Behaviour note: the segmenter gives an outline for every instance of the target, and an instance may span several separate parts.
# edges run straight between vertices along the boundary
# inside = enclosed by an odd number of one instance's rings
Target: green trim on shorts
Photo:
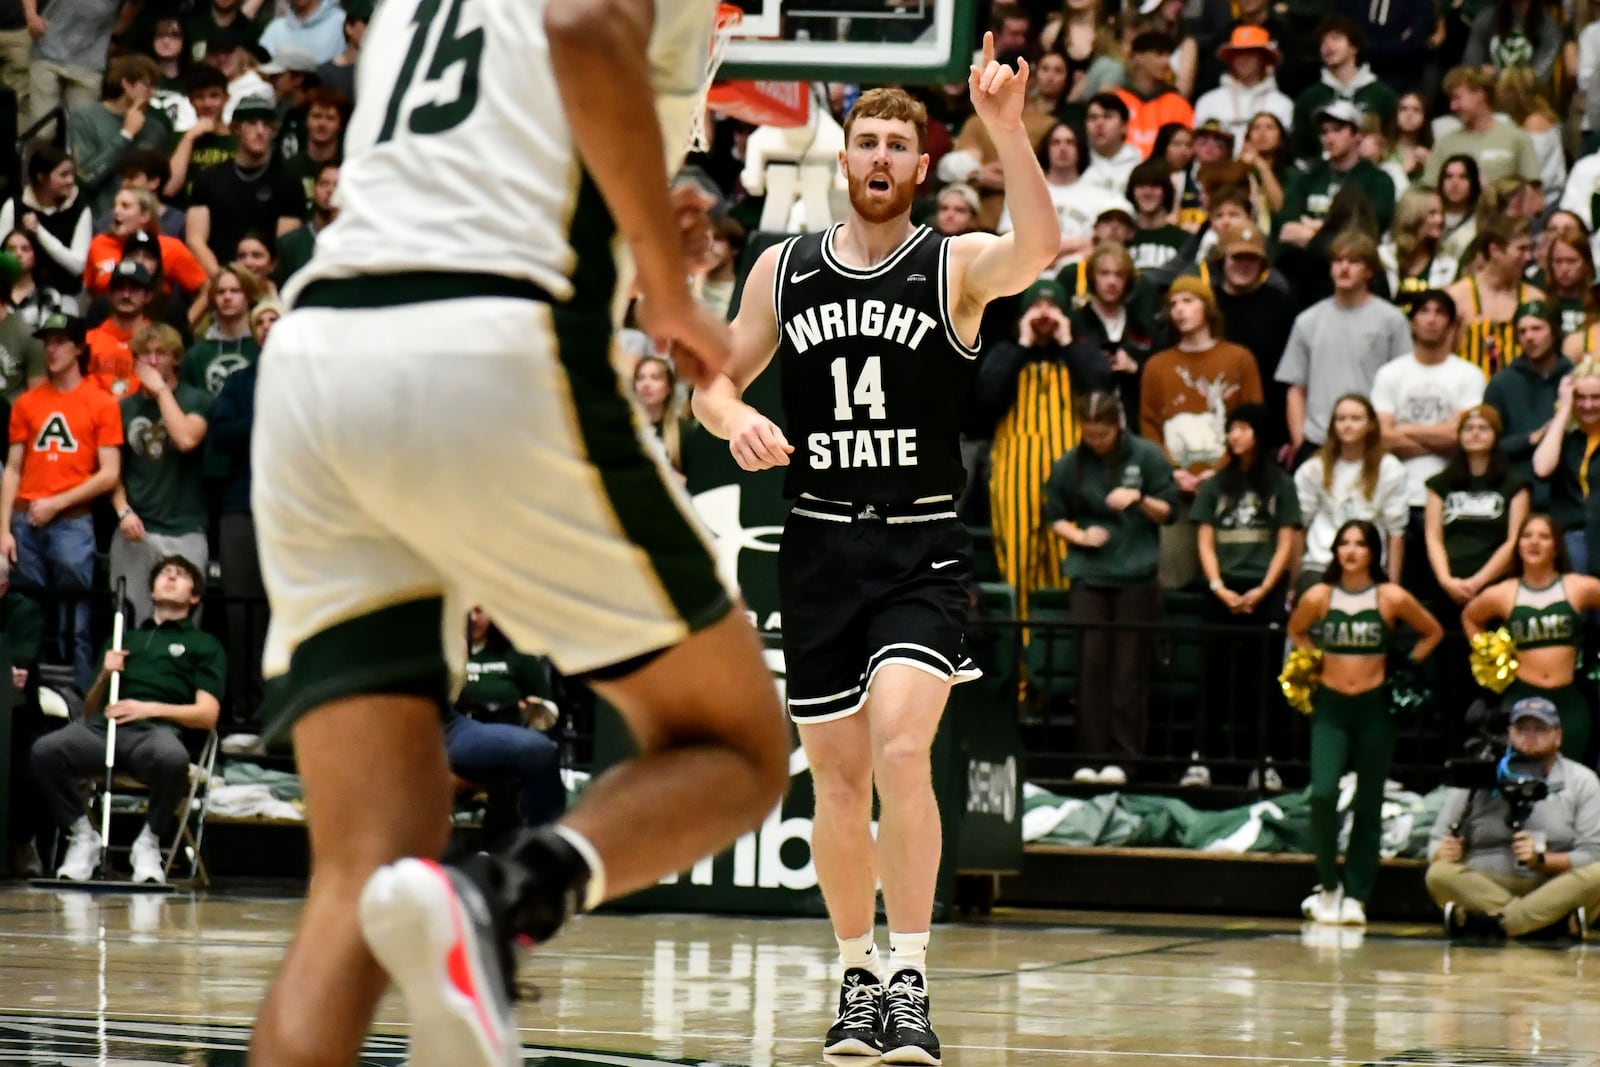
[[[446,300],[492,297],[520,299],[553,303],[550,293],[531,280],[494,274],[439,271],[414,271],[324,279],[310,283],[295,301],[295,306],[343,309],[366,309],[391,307]]]
[[[378,695],[416,696],[445,703],[449,693],[449,671],[442,647],[443,598],[430,597],[394,604],[337,624],[306,638],[292,653],[288,674],[269,683],[273,696],[263,702],[264,740],[270,744],[284,744],[295,721],[328,702],[350,697]]]
[[[733,607],[702,537],[678,506],[657,465],[641,441],[632,406],[608,357],[612,342],[611,301],[618,281],[611,249],[616,227],[595,185],[585,171],[569,229],[569,240],[578,257],[573,273],[575,296],[571,303],[552,305],[557,354],[567,377],[586,457],[600,476],[608,502],[627,538],[644,552],[673,610],[693,632],[722,620]]]

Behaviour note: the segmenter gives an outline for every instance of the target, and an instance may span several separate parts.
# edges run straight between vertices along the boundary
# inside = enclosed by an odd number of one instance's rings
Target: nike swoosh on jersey
[[[797,284],[820,272],[820,267],[803,273],[792,273],[790,278],[791,284]]]
[[[938,570],[955,564],[960,561],[957,559],[944,560],[946,561],[935,562],[931,564],[932,569]]]

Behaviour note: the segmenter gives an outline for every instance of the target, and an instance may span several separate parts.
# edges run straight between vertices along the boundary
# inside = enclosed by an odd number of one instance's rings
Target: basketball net
[[[693,112],[690,136],[690,151],[709,152],[709,126],[706,120],[707,110],[707,98],[724,58],[733,33],[743,19],[743,10],[734,4],[720,3],[718,9],[714,32],[712,37],[703,79],[699,89],[699,98]]]

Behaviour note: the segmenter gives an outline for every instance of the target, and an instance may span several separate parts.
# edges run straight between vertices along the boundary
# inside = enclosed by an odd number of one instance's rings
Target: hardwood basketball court
[[[1072,1064],[1232,1065],[1319,1064],[1600,1065],[1600,945],[1486,947],[1449,946],[1432,926],[1378,926],[1366,932],[1303,930],[1297,922],[1002,910],[988,920],[939,926],[933,942],[933,1004],[947,1064],[975,1067]],[[243,1065],[250,1021],[293,928],[300,900],[288,894],[118,895],[0,889],[0,1064],[11,1065]],[[600,915],[582,918],[552,946],[524,958],[524,998],[517,1012],[528,1064],[643,1064],[654,1060],[747,1067],[817,1063],[837,988],[832,940],[820,921]],[[404,1059],[404,1023],[397,997],[386,999],[362,1063],[399,1065]]]

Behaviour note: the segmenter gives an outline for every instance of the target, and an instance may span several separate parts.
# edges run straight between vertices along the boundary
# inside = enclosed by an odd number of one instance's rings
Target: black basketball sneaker
[[[876,974],[864,968],[852,967],[847,970],[842,981],[838,1016],[825,1038],[824,1053],[830,1055],[856,1055],[877,1057],[882,1052],[883,1004],[884,987]]]
[[[942,1063],[940,1043],[931,1026],[929,1012],[929,999],[924,976],[914,969],[905,969],[896,973],[889,981],[883,1002],[882,1062],[894,1064],[912,1064],[936,1067]]]

